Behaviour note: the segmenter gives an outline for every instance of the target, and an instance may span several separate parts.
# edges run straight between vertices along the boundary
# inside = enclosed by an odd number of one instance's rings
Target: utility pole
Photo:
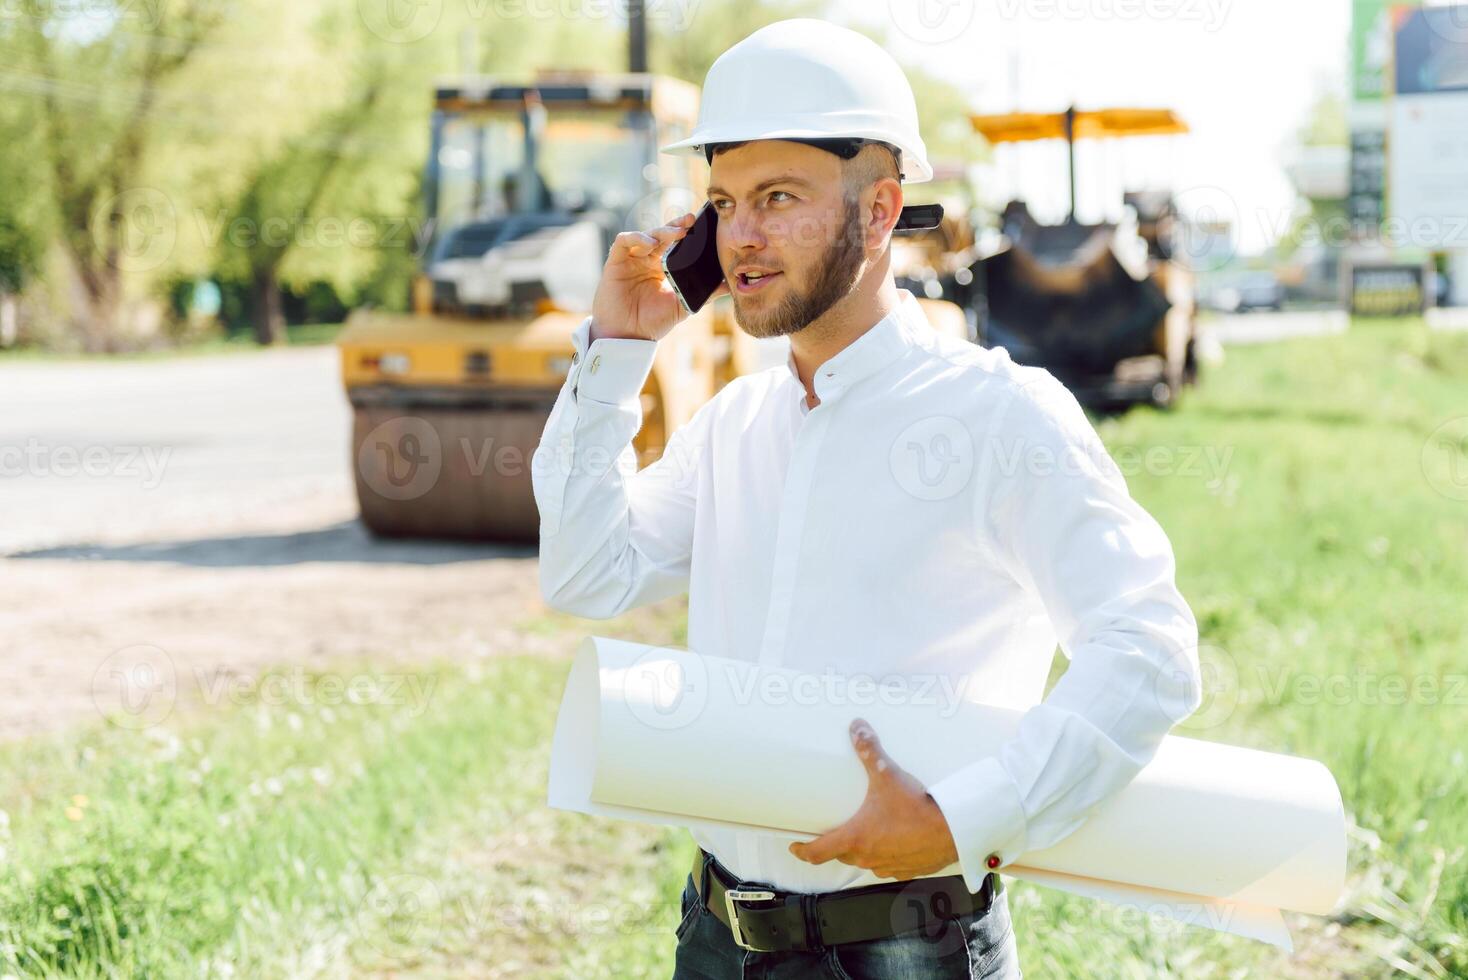
[[[647,33],[645,7],[645,0],[629,0],[627,9],[628,23],[628,56],[629,72],[642,73],[648,71],[647,45]]]

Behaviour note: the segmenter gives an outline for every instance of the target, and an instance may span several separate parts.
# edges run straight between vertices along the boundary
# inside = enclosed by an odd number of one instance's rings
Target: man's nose
[[[720,221],[720,229],[726,236],[725,242],[728,247],[735,250],[759,249],[765,246],[767,242],[758,213],[753,209],[736,210],[735,214]]]

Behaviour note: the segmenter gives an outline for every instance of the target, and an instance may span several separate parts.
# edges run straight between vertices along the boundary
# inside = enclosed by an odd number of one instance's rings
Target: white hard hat
[[[898,149],[905,181],[915,183],[931,180],[933,175],[919,131],[915,98],[904,72],[888,52],[864,35],[820,20],[803,18],[777,22],[758,30],[723,53],[710,68],[702,92],[699,119],[691,137],[661,148],[668,153],[697,153],[714,144],[772,139],[826,140],[854,139],[884,142]]]

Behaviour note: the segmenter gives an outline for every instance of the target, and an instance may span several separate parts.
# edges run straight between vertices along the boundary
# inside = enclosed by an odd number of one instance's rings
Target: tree
[[[33,134],[38,121],[32,107],[23,100],[0,100],[0,295],[20,293],[38,272],[50,230],[44,205],[45,198],[35,190],[43,184],[43,174],[39,165]]]
[[[291,141],[282,152],[260,162],[252,172],[229,215],[229,231],[224,248],[235,251],[243,261],[251,287],[255,337],[262,346],[285,341],[285,322],[281,307],[279,279],[281,267],[299,243],[304,228],[318,216],[319,207],[335,177],[354,162],[348,152],[353,138],[368,128],[388,79],[377,75],[368,78],[348,103],[329,114],[315,132]]]
[[[762,27],[789,18],[818,16],[825,5],[817,0],[713,0],[687,9],[696,11],[696,23],[687,25],[671,25],[649,14],[649,31],[654,34],[649,44],[653,69],[701,85],[714,61],[730,46]]]
[[[56,218],[58,238],[80,283],[86,307],[78,321],[86,349],[100,350],[112,347],[124,296],[124,275],[140,212],[147,223],[158,219],[156,200],[139,189],[159,137],[157,122],[171,86],[203,50],[225,15],[225,8],[208,0],[188,0],[152,6],[153,20],[135,18],[125,4],[111,11],[96,3],[83,8],[40,4],[23,24],[14,50],[30,89],[40,102],[40,143]]]
[[[1342,168],[1349,167],[1347,109],[1343,82],[1338,79],[1322,79],[1315,98],[1306,117],[1296,131],[1286,153],[1299,165],[1324,158],[1338,157]],[[1347,205],[1345,197],[1311,194],[1312,189],[1302,183],[1297,189],[1301,204],[1292,216],[1289,228],[1277,247],[1280,258],[1291,258],[1305,242],[1319,237],[1330,228],[1345,229],[1347,221]]]

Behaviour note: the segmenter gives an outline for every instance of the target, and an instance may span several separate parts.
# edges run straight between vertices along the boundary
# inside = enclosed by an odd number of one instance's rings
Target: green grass
[[[549,735],[566,662],[522,657],[426,672],[436,685],[427,711],[375,706],[254,705],[183,713],[166,731],[93,730],[1,751],[0,976],[664,977],[671,973],[673,912],[692,846],[682,832],[555,813],[543,805]],[[1299,950],[1292,958],[1254,942],[1121,914],[1109,907],[1012,881],[1010,896],[1027,977],[1468,977],[1468,740],[1468,655],[1468,502],[1445,468],[1460,431],[1439,427],[1468,414],[1468,336],[1431,334],[1419,323],[1361,323],[1345,336],[1235,349],[1173,413],[1141,410],[1097,423],[1138,497],[1168,530],[1178,556],[1180,583],[1200,619],[1208,684],[1204,705],[1180,733],[1320,758],[1337,776],[1352,823],[1348,895],[1335,917],[1289,916]],[[521,626],[526,638],[594,632],[678,643],[684,634],[683,605],[674,602],[603,625],[552,614]]]
[[[392,877],[400,861],[440,833],[471,819],[486,827],[510,825],[532,807],[539,780],[513,778],[538,760],[553,717],[545,713],[562,680],[562,666],[529,659],[505,659],[475,673],[425,668],[417,680],[432,697],[414,704],[354,704],[317,696],[319,676],[290,704],[248,704],[191,712],[181,723],[135,732],[120,728],[9,747],[3,762],[6,866],[0,881],[0,966],[27,976],[210,976],[226,963],[243,976],[293,975],[314,958],[326,963],[347,953],[372,960],[379,908],[395,895]]]
[[[217,335],[172,346],[167,346],[115,353],[89,353],[54,351],[40,347],[0,348],[0,365],[73,361],[151,360],[228,353],[243,353],[264,350],[247,330],[226,335]],[[343,327],[342,323],[292,325],[287,327],[288,346],[318,346],[332,344]]]

